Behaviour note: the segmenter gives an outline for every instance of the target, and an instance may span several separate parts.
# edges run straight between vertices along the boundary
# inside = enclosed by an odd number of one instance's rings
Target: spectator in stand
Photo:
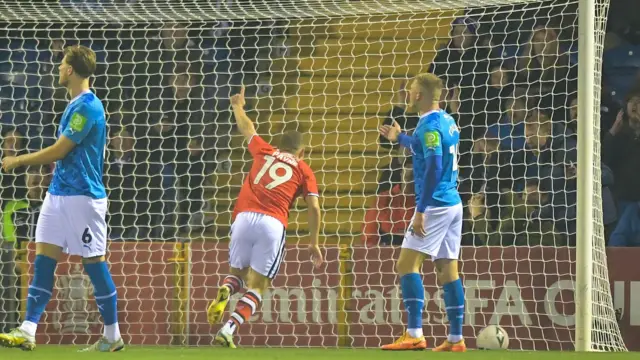
[[[402,81],[392,100],[393,106],[387,117],[383,120],[382,125],[389,125],[396,121],[401,127],[409,132],[413,131],[417,126],[419,118],[416,114],[406,114],[405,110],[408,99],[408,92],[406,89],[406,81]],[[405,156],[402,154],[398,157],[394,156],[388,166],[382,170],[378,183],[377,194],[390,191],[394,185],[402,182],[402,174],[403,164]],[[404,151],[399,144],[393,144],[381,135],[379,141],[382,148],[401,152]]]
[[[561,246],[566,244],[566,237],[554,228],[554,222],[549,219],[542,218],[536,215],[541,210],[541,204],[549,204],[551,196],[548,186],[548,181],[541,182],[536,179],[527,182],[526,191],[522,193],[509,192],[504,195],[499,206],[503,209],[501,218],[493,222],[487,212],[487,206],[489,202],[484,194],[480,193],[475,194],[468,202],[469,219],[465,219],[463,233],[468,234],[473,234],[475,245],[485,244],[491,246],[535,246],[539,245],[554,246]]]
[[[380,192],[376,198],[375,205],[366,211],[363,229],[362,241],[366,246],[371,247],[381,245],[400,245],[415,211],[415,199],[413,177],[410,160],[406,160],[402,175],[402,181],[392,185],[391,189]]]
[[[486,87],[486,94],[484,98],[486,102],[486,106],[483,112],[483,116],[486,118],[486,122],[485,126],[490,127],[498,123],[502,116],[505,100],[510,98],[514,90],[512,82],[512,74],[510,70],[505,67],[502,63],[496,63],[491,66],[490,71],[489,83]]]
[[[503,151],[515,151],[523,149],[525,145],[525,119],[527,115],[527,100],[526,93],[522,89],[516,88],[512,94],[502,100],[502,104],[504,104],[504,114],[498,123],[490,126],[487,130],[487,136],[496,137],[499,139],[499,148]],[[483,139],[479,139],[474,143],[482,142]]]
[[[561,43],[557,31],[541,26],[536,26],[530,39],[524,50],[524,55],[516,60],[516,69],[515,86],[520,87],[526,87],[529,95],[535,95],[542,96],[547,94],[552,95],[546,97],[548,103],[544,106],[553,110],[552,119],[556,122],[566,122],[566,110],[569,105],[569,99],[576,95],[577,87],[577,65],[572,63],[568,51],[561,49]]]
[[[4,172],[0,172],[0,181],[1,185],[0,192],[0,208],[2,208],[4,202],[24,198],[26,191],[24,175],[25,174],[13,172],[9,173],[2,171]],[[9,156],[18,156],[25,151],[24,136],[17,128],[11,127],[7,128],[3,126],[2,137],[2,141],[1,154],[2,158]]]
[[[613,188],[613,192],[618,204],[618,214],[623,215],[626,207],[634,203],[640,202],[640,187],[637,180],[640,173],[640,91],[629,94],[624,108],[618,114],[615,122],[609,131],[605,136],[602,145],[602,160],[612,169],[615,179],[615,184]]]
[[[50,182],[52,173],[50,166],[35,166],[29,168],[26,174],[26,190],[24,197],[15,199],[7,202],[3,208],[3,222],[4,226],[2,232],[4,240],[14,244],[15,248],[20,248],[20,242],[35,241],[35,230],[38,217],[46,191]]]
[[[512,157],[514,189],[522,189],[524,178],[540,178],[551,176],[557,168],[563,169],[570,166],[575,166],[577,159],[577,144],[573,134],[566,129],[562,124],[552,123],[549,112],[542,109],[534,109],[529,111],[525,124],[526,147],[522,150],[514,152]]]
[[[617,226],[611,235],[608,246],[623,247],[640,247],[640,202],[636,202],[626,207],[620,218],[620,220]]]
[[[131,136],[132,132],[128,128],[123,128],[115,133],[110,143],[111,151],[106,173],[110,202],[109,212],[110,216],[109,223],[112,229],[111,238],[146,240],[153,236],[152,232],[156,227],[157,223],[156,218],[161,215],[162,207],[161,180],[161,169],[159,165],[141,159],[142,155],[135,150],[135,139]]]
[[[212,224],[213,220],[205,215],[206,205],[204,197],[204,192],[205,180],[213,174],[207,173],[207,168],[205,163],[204,140],[201,135],[195,135],[190,138],[187,148],[188,157],[186,161],[177,163],[177,173],[182,175],[180,181],[180,190],[182,197],[180,205],[181,215],[179,218],[179,223],[183,231],[195,231],[199,229],[203,229]],[[191,233],[192,236],[196,234]]]
[[[461,154],[465,151],[470,151],[471,144],[464,148],[463,140],[470,140],[483,136],[487,121],[486,112],[487,86],[490,76],[491,47],[482,44],[478,35],[479,22],[471,17],[459,17],[453,21],[450,34],[451,39],[449,43],[438,51],[428,71],[440,77],[450,91],[455,87],[459,89],[458,99],[460,103],[458,112],[461,116],[457,119],[460,130],[460,140]]]

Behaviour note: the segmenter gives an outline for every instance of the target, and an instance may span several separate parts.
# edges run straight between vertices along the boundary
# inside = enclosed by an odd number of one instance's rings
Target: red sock
[[[254,290],[248,290],[244,295],[238,302],[235,309],[227,323],[226,327],[233,333],[240,325],[249,320],[252,315],[260,308],[261,300],[261,295]]]
[[[227,275],[223,281],[223,282],[222,286],[226,286],[228,287],[230,291],[230,295],[234,295],[236,293],[240,291],[244,288],[244,284],[241,278],[238,277],[234,275]]]

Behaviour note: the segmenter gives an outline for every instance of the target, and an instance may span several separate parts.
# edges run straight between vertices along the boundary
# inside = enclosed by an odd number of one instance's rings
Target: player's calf
[[[220,330],[216,336],[215,342],[221,345],[234,348],[232,337],[236,330],[261,308],[262,295],[270,285],[271,280],[267,277],[256,272],[250,269],[247,275],[247,290],[242,298],[238,302],[229,320]]]
[[[94,294],[96,302],[103,319],[104,325],[103,335],[105,344],[100,345],[101,348],[105,348],[107,344],[118,344],[122,341],[118,322],[117,307],[117,292],[107,264],[104,257],[100,256],[83,260],[85,270],[89,276],[94,288]],[[119,345],[113,347],[118,349]]]
[[[447,341],[442,345],[444,349],[448,347],[458,349],[464,346],[462,334],[462,329],[464,317],[464,289],[458,274],[457,260],[447,259],[437,259],[435,262],[439,280],[443,288],[443,296],[447,315],[449,322],[449,333]],[[453,351],[453,350],[435,350],[438,351]],[[457,346],[461,343],[461,346]]]
[[[236,293],[244,289],[244,282],[240,276],[234,275],[228,275],[223,281],[223,283],[218,290],[216,297],[209,306],[207,310],[207,315],[209,323],[213,325],[221,321],[230,297]],[[239,274],[243,271],[241,270],[232,271],[235,273]]]

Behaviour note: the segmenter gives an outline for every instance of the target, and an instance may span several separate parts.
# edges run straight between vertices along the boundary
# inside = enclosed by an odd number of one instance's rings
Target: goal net
[[[234,130],[228,99],[243,83],[247,87],[249,115],[266,141],[276,141],[283,130],[296,129],[308,134],[307,158],[320,183],[323,220],[321,235],[327,261],[321,269],[313,269],[305,250],[308,228],[305,204],[301,201],[292,208],[285,261],[258,314],[239,330],[240,346],[378,347],[401,333],[405,321],[394,263],[414,205],[411,166],[406,151],[378,139],[377,126],[393,118],[409,131],[416,127],[418,116],[404,110],[411,77],[430,70],[442,78],[447,88],[440,104],[457,119],[461,136],[458,157],[460,188],[465,207],[461,269],[466,291],[465,335],[473,348],[475,334],[488,324],[499,324],[508,332],[512,349],[565,350],[574,349],[576,255],[577,87],[578,0],[536,1],[275,0],[181,1],[115,1],[0,2],[0,67],[3,149],[5,155],[44,147],[54,141],[57,122],[69,99],[57,83],[56,71],[64,46],[81,43],[95,50],[99,64],[92,86],[107,108],[110,139],[104,180],[109,189],[110,265],[119,290],[120,322],[127,343],[150,345],[210,345],[218,326],[207,325],[205,309],[228,269],[228,243],[233,205],[251,161],[242,138]],[[4,247],[15,244],[16,268],[3,274],[14,291],[0,311],[10,323],[24,312],[26,286],[30,277],[35,217],[50,168],[3,174]],[[60,263],[56,289],[38,336],[39,343],[87,343],[102,332],[89,281],[75,258]],[[612,302],[604,241],[599,152],[599,110],[594,119],[594,233],[578,240],[592,243],[592,348],[599,350],[625,350]],[[445,338],[447,319],[431,263],[424,266],[426,299],[423,330],[431,342]],[[601,58],[608,0],[597,0],[593,96],[599,104]]]

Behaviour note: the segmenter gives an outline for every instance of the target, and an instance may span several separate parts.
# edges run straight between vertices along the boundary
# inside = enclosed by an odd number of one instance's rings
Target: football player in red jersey
[[[230,274],[224,279],[215,299],[208,308],[208,319],[211,324],[217,324],[222,318],[230,297],[234,294],[246,288],[244,295],[239,301],[228,322],[220,329],[215,338],[216,343],[234,349],[233,335],[239,326],[250,318],[260,307],[262,295],[278,272],[285,253],[285,236],[288,223],[289,210],[298,196],[303,196],[308,204],[310,239],[309,249],[312,260],[316,266],[322,265],[323,259],[318,243],[320,220],[319,192],[315,177],[311,169],[301,158],[305,152],[301,134],[295,130],[283,134],[278,148],[273,147],[256,134],[255,128],[251,120],[244,111],[245,99],[243,86],[241,92],[231,97],[231,103],[239,132],[248,140],[248,148],[253,158],[253,163],[250,171],[243,184],[234,210],[229,253]]]

